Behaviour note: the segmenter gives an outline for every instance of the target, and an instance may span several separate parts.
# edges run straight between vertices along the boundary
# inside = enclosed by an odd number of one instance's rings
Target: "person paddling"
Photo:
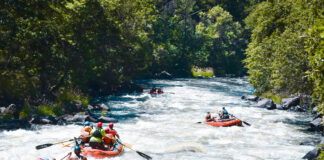
[[[207,112],[207,114],[205,118],[207,122],[213,121],[213,119],[211,117],[211,113],[209,112]]]
[[[158,89],[158,94],[162,94],[163,92],[161,88]]]
[[[112,146],[113,147],[116,142],[114,139],[118,139],[120,138],[119,135],[116,130],[113,129],[114,125],[113,123],[109,123],[109,128],[107,128],[105,129],[106,135],[104,138],[104,142],[108,147],[110,150]]]
[[[82,129],[82,135],[79,137],[82,139],[81,144],[84,145],[85,143],[89,143],[91,136],[90,137],[92,129],[88,126],[86,126],[86,127]]]
[[[109,128],[108,128],[104,131],[106,131],[106,133],[112,134],[113,138],[117,139],[121,138],[120,137],[116,130],[114,128],[113,130],[114,124],[113,123],[109,123]]]
[[[218,119],[223,119],[223,111],[222,110],[218,110]]]
[[[222,118],[225,119],[229,119],[229,113],[228,112],[225,108],[224,106],[222,109],[223,114]]]
[[[69,152],[67,156],[68,156],[66,160],[87,160],[87,158],[82,155],[81,154],[81,150],[80,145],[79,147],[78,145],[74,147],[74,152],[72,153],[73,152]]]
[[[83,124],[84,126],[81,130],[81,136],[78,138],[82,139],[81,144],[84,145],[84,144],[89,142],[90,138],[91,138],[90,133],[92,129],[90,127],[90,123],[91,122],[87,121]]]
[[[98,122],[97,124],[97,128],[94,130],[92,130],[90,134],[91,136],[89,143],[90,146],[94,149],[100,149],[104,150],[105,148],[103,142],[102,144],[102,139],[105,135],[106,134],[104,129],[102,127],[102,122]]]
[[[156,87],[155,86],[150,90],[150,94],[156,94]]]

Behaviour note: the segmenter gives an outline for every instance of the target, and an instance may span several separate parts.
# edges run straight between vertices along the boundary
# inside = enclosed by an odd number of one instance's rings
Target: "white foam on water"
[[[297,121],[311,121],[311,116],[307,113],[300,113],[292,112],[249,107],[250,103],[240,99],[241,94],[249,94],[251,87],[244,78],[216,78],[212,79],[186,79],[143,81],[148,85],[162,87],[165,93],[161,95],[154,96],[148,95],[149,89],[145,90],[143,94],[129,94],[115,100],[111,97],[107,103],[112,109],[112,115],[126,115],[132,113],[138,116],[119,120],[115,127],[124,143],[131,144],[133,149],[140,151],[158,160],[218,160],[266,160],[270,159],[287,160],[301,159],[314,146],[300,145],[301,142],[318,139],[319,135],[303,131],[307,126],[293,124]],[[81,127],[76,125],[58,126],[47,125],[45,126],[38,126],[36,130],[26,130],[4,131],[0,132],[0,160],[15,160],[45,158],[52,158],[61,159],[72,149],[61,145],[55,145],[36,151],[35,146],[47,143],[54,143],[70,139],[79,136]],[[237,127],[214,127],[201,123],[204,119],[206,112],[210,111],[214,117],[218,109],[224,106],[231,113],[242,120],[248,122],[252,126]],[[115,160],[140,160],[144,159],[132,150],[126,149],[122,156],[113,158]]]

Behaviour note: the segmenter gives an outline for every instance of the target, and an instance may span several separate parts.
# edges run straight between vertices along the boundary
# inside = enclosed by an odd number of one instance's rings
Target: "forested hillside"
[[[55,0],[51,1],[43,0],[28,1],[22,0],[6,0],[1,2],[0,33],[0,96],[1,106],[13,103],[18,104],[19,110],[23,109],[20,116],[25,117],[33,110],[39,110],[38,106],[42,106],[40,113],[44,112],[59,115],[62,106],[68,106],[73,99],[81,100],[86,107],[89,100],[88,97],[98,95],[98,93],[113,93],[119,87],[135,78],[151,77],[155,74],[165,70],[178,77],[190,76],[192,66],[203,67],[210,66],[215,68],[215,75],[235,74],[241,76],[245,73],[241,60],[245,57],[243,53],[248,39],[243,37],[243,13],[248,3],[237,1],[211,1],[177,0],[166,1],[140,0],[133,1],[123,0]],[[235,16],[231,16],[231,11]]]
[[[267,1],[259,3],[251,7],[251,11],[245,20],[246,28],[251,30],[251,40],[246,51],[247,57],[244,61],[245,65],[248,69],[249,79],[250,83],[256,88],[259,94],[268,95],[276,95],[280,97],[288,96],[292,94],[304,96],[312,95],[313,105],[321,104],[321,111],[323,107],[324,83],[324,55],[323,50],[324,22],[323,11],[324,1],[317,0],[311,1],[288,0],[286,1]]]
[[[176,77],[186,77],[191,76],[191,68],[196,67],[212,67],[216,76],[223,76],[229,74],[240,76],[248,75],[250,83],[254,86],[258,94],[276,94],[284,97],[291,94],[306,95],[312,95],[314,104],[323,103],[324,84],[323,21],[323,1],[319,0],[308,1],[290,0],[279,1],[245,0],[114,0],[35,0],[31,1],[21,0],[5,0],[0,2],[0,106],[6,106],[12,103],[17,104],[19,114],[14,117],[24,118],[35,111],[41,114],[51,114],[56,116],[62,114],[62,108],[69,107],[72,100],[80,100],[85,107],[93,97],[101,94],[110,94],[137,78],[152,78],[157,73],[164,71],[170,72]]]

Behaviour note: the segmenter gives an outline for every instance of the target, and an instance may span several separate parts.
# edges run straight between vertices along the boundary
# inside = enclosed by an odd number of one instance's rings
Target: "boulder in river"
[[[110,110],[110,109],[106,104],[102,103],[101,103],[98,105],[101,110],[111,111]]]
[[[0,113],[4,113],[6,109],[5,107],[0,107]]]
[[[322,123],[322,118],[317,118],[311,122],[310,121],[310,125],[313,131],[320,131],[324,128],[323,127],[321,123]]]
[[[241,98],[241,99],[250,101],[254,101],[255,102],[259,100],[259,97],[254,95],[243,95]]]
[[[252,105],[253,107],[264,108],[271,109],[275,109],[276,107],[276,106],[271,99],[264,98],[266,99],[263,99],[257,102],[257,103]]]
[[[73,100],[72,103],[76,109],[77,111],[81,111],[82,109],[82,102],[79,100]]]
[[[15,104],[11,104],[7,107],[1,107],[0,109],[0,113],[5,114],[12,114],[16,112],[17,110],[17,108]]]
[[[58,125],[66,125],[68,121],[71,122],[73,118],[73,115],[66,114],[55,118],[57,122]]]
[[[318,111],[318,107],[317,106],[312,109],[312,114],[316,114]]]
[[[284,110],[287,110],[294,106],[295,106],[299,105],[300,99],[299,97],[295,97],[291,98],[283,98],[281,103],[280,104],[280,108]]]
[[[306,112],[306,109],[303,107],[298,105],[296,106],[289,107],[291,108],[288,110],[299,112]]]
[[[302,159],[312,160],[316,160],[320,152],[320,149],[318,148],[316,148],[312,150],[307,153]]]
[[[163,79],[172,79],[173,77],[173,75],[165,71],[162,71],[162,72],[155,75],[156,78]]]
[[[89,110],[93,110],[95,108],[91,105],[87,105],[87,109]]]
[[[97,119],[93,117],[92,117],[89,115],[75,114],[77,115],[74,115],[73,119],[72,117],[72,122],[83,122],[87,121],[92,122],[97,122]]]
[[[114,123],[118,122],[118,120],[114,118],[110,117],[108,117],[102,116],[98,118],[98,122],[108,123],[113,122]]]
[[[52,116],[46,116],[36,115],[32,115],[29,121],[30,123],[35,124],[57,124],[57,120]]]

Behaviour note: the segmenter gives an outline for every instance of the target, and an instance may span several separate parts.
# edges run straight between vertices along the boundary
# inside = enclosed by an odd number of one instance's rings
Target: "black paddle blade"
[[[153,158],[139,151],[136,151],[139,155],[148,160],[152,159]]]
[[[201,122],[195,122],[198,124],[203,123]]]
[[[244,120],[243,123],[249,126],[250,126],[252,125],[246,122]]]
[[[45,148],[53,145],[54,144],[51,144],[47,143],[49,144],[44,144],[36,146],[36,148],[37,150]]]

